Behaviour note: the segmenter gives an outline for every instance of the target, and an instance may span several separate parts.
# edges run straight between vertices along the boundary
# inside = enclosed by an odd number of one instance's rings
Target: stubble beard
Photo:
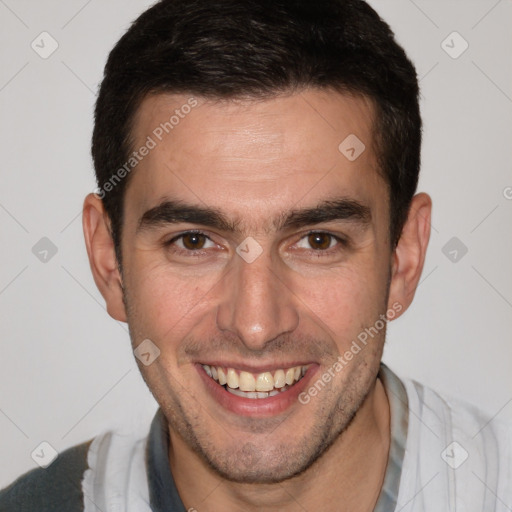
[[[282,420],[270,419],[266,421],[257,420],[253,425],[246,424],[249,437],[256,433],[265,437],[257,442],[251,441],[220,450],[216,444],[210,441],[210,433],[208,429],[208,420],[212,421],[200,406],[199,412],[203,411],[203,417],[189,413],[189,409],[182,397],[187,394],[179,392],[183,387],[169,373],[158,358],[152,365],[152,372],[159,372],[158,378],[152,379],[145,367],[139,363],[139,368],[146,384],[158,403],[167,420],[172,435],[177,436],[212,470],[221,477],[232,482],[246,484],[277,484],[303,474],[315,464],[351,426],[358,412],[375,384],[378,364],[371,370],[364,364],[359,365],[359,372],[347,381],[344,389],[339,389],[337,399],[329,409],[327,403],[314,411],[316,418],[310,428],[298,439],[280,446],[269,446],[276,433],[287,428],[286,417]],[[133,347],[137,337],[137,322],[130,306],[125,286],[123,289],[123,301],[127,312],[129,331]],[[307,406],[301,406],[306,408],[302,413],[308,415]],[[324,389],[321,394],[330,392]]]

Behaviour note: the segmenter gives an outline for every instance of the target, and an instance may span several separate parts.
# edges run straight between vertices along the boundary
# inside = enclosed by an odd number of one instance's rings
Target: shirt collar
[[[381,363],[378,377],[383,384],[388,400],[390,408],[390,429],[391,435],[389,452],[387,466],[382,487],[374,512],[387,512],[394,511],[396,508],[406,444],[408,428],[408,400],[406,391],[404,386],[396,374],[389,369],[384,363]]]
[[[391,436],[389,453],[386,471],[383,484],[374,512],[392,512],[396,507],[408,428],[408,401],[406,391],[400,379],[385,364],[381,363],[378,377],[383,383],[388,399],[390,407],[390,426]],[[169,447],[169,434],[167,421],[160,407],[154,417],[151,426],[147,445],[146,456],[150,502],[151,507],[154,512],[174,511],[179,512],[187,512],[178,494],[170,468],[168,459]]]

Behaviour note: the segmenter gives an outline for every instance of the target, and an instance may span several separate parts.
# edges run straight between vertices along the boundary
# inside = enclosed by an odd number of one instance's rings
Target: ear
[[[83,228],[87,252],[93,277],[98,288],[106,302],[107,310],[110,316],[117,320],[126,322],[126,315],[123,298],[122,278],[119,271],[113,242],[110,232],[110,222],[102,201],[96,194],[90,193],[85,197],[83,208]]]
[[[414,297],[424,265],[425,257],[430,235],[432,202],[430,196],[424,193],[419,193],[413,197],[407,219],[405,223],[399,240],[392,257],[392,270],[388,306],[388,310],[395,303],[401,304],[402,308],[395,318],[401,315],[410,305]]]

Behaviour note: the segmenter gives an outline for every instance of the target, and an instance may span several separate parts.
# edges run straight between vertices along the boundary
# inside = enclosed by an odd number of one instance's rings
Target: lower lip
[[[293,405],[298,403],[298,397],[305,388],[318,369],[318,365],[310,365],[305,375],[300,380],[287,390],[271,397],[260,399],[253,399],[240,397],[229,392],[222,386],[206,374],[201,364],[195,364],[198,372],[205,384],[208,391],[217,402],[226,409],[238,415],[254,417],[268,417],[276,415],[285,411]]]

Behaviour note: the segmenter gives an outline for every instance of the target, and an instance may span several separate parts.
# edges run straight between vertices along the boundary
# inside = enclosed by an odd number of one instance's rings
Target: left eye
[[[190,233],[185,233],[173,239],[172,242],[176,244],[179,248],[191,251],[205,249],[216,245],[207,237],[207,236],[201,233],[189,232]],[[212,245],[207,245],[209,243]]]
[[[335,245],[341,241],[336,237],[328,233],[320,232],[312,232],[305,236],[298,242],[297,247],[305,249],[312,249],[318,251],[325,251],[335,246]]]

